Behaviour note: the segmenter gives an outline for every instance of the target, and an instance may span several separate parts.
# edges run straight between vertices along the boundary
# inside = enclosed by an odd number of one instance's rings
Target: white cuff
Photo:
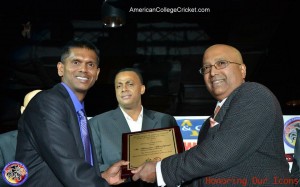
[[[156,167],[156,171],[157,185],[162,187],[166,186],[165,182],[164,182],[161,170],[161,161],[159,161],[158,163],[157,161]]]

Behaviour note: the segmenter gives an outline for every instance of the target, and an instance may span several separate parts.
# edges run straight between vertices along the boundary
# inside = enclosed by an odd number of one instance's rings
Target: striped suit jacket
[[[289,167],[285,157],[283,141],[283,118],[279,102],[269,89],[260,84],[251,82],[246,82],[232,92],[223,105],[215,118],[219,125],[210,128],[209,119],[207,119],[200,130],[197,145],[184,153],[172,156],[162,160],[161,166],[163,178],[168,187],[172,187],[181,184],[187,183],[191,186],[197,187],[202,186],[273,186],[288,180],[287,184],[279,186],[293,186],[293,180],[290,175],[289,171]]]

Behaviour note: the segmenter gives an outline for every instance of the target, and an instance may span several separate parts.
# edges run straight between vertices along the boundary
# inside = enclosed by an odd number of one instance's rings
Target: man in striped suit
[[[283,141],[283,121],[281,108],[277,99],[269,89],[259,83],[249,82],[245,82],[246,72],[246,67],[243,61],[241,53],[235,48],[231,46],[222,44],[217,44],[208,48],[204,54],[202,67],[199,71],[203,74],[205,83],[208,90],[218,101],[216,108],[220,106],[218,113],[208,118],[203,125],[199,133],[198,142],[196,146],[183,153],[171,156],[162,160],[161,162],[152,162],[146,163],[133,171],[134,175],[132,179],[136,180],[140,179],[149,182],[153,182],[157,181],[158,185],[172,187],[187,184],[194,187],[205,186],[272,186],[276,185],[285,186],[292,186],[296,183],[296,179],[291,178],[285,156]]]

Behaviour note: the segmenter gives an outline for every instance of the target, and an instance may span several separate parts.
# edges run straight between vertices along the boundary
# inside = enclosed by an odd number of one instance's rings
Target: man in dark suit
[[[104,186],[107,182],[111,184],[118,184],[124,180],[120,178],[120,167],[129,163],[121,160],[103,173],[99,174],[93,147],[91,144],[83,144],[82,135],[83,130],[80,126],[80,116],[76,113],[84,108],[84,98],[88,91],[94,84],[98,77],[100,71],[99,64],[99,54],[98,50],[92,43],[82,40],[74,40],[65,47],[61,56],[61,62],[57,63],[58,74],[61,78],[61,83],[59,83],[52,88],[39,93],[31,100],[19,121],[18,126],[18,133],[16,155],[16,160],[24,164],[28,170],[28,178],[23,185],[28,186],[50,187],[75,186],[89,187]]]
[[[17,136],[18,132],[17,130],[13,130],[2,134],[0,134],[0,170],[1,172],[7,163],[14,161],[15,157],[16,148],[17,140]],[[37,93],[41,91],[42,90],[33,90],[26,94],[24,98],[23,107],[22,105],[20,109],[22,115],[26,107],[30,101]],[[3,187],[10,186],[6,183],[5,183],[1,174],[0,179],[0,186]]]
[[[283,119],[281,109],[278,101],[271,91],[264,86],[260,84],[252,82],[245,82],[246,72],[246,67],[242,59],[240,52],[234,47],[222,44],[217,44],[208,48],[204,54],[202,67],[199,72],[203,74],[205,83],[208,90],[218,101],[217,105],[221,107],[219,112],[208,118],[203,125],[199,133],[198,142],[196,146],[181,154],[171,156],[159,162],[146,163],[134,171],[133,180],[141,179],[148,182],[155,182],[155,179],[162,186],[166,185],[171,187],[187,183],[192,186],[196,187],[203,186],[275,186],[280,184],[280,186],[292,186],[297,181],[292,179],[289,172],[289,167],[285,157],[283,141]]]
[[[296,140],[294,149],[294,153],[293,162],[291,170],[291,174],[294,178],[298,179],[298,181],[296,185],[294,186],[300,187],[300,182],[299,184],[300,176],[300,129],[297,128],[296,131]]]
[[[90,119],[90,123],[97,156],[101,173],[104,171],[115,162],[121,159],[122,143],[122,134],[125,133],[158,128],[162,128],[174,126],[178,126],[174,117],[168,114],[162,113],[156,111],[148,110],[142,106],[141,96],[145,93],[145,89],[142,76],[138,70],[133,68],[125,68],[118,72],[115,77],[115,93],[119,106],[115,109],[96,116]],[[124,183],[119,185],[123,187],[128,186],[128,187],[141,186],[157,186],[154,184],[149,184],[140,181],[136,182],[132,182]]]

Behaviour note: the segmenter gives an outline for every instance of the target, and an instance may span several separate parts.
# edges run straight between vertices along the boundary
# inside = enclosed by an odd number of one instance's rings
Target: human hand
[[[150,183],[154,183],[156,180],[156,163],[158,162],[147,162],[145,163],[136,169],[131,171],[134,174],[132,178],[135,181],[139,180],[137,179],[142,179],[140,180]]]
[[[127,161],[122,160],[115,163],[111,166],[105,171],[101,173],[102,178],[103,178],[111,185],[117,185],[124,182],[127,179],[121,179],[121,170],[122,166],[125,166],[129,164],[129,162]]]

